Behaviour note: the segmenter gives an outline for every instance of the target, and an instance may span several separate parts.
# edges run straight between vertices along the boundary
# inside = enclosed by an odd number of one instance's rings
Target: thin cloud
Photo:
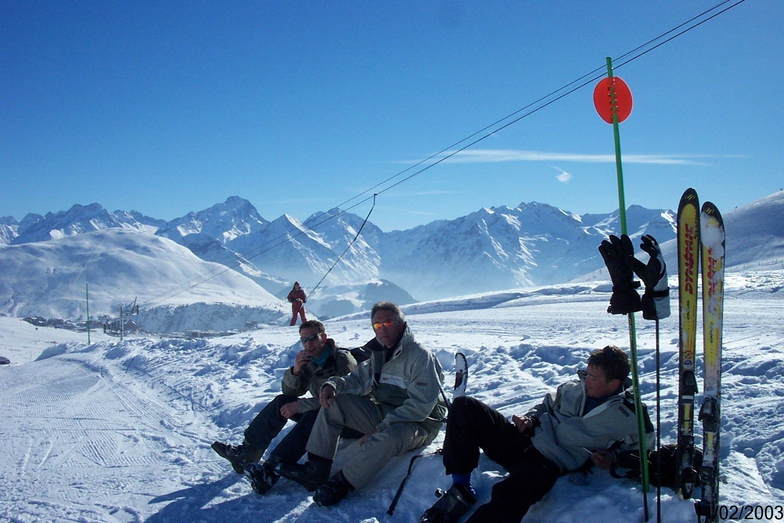
[[[539,161],[550,162],[601,163],[615,163],[615,156],[611,154],[587,154],[517,150],[493,149],[462,150],[443,163],[497,163],[520,162],[535,162]],[[676,154],[626,154],[622,157],[624,162],[630,164],[685,165],[709,165],[705,160],[721,158],[746,158],[741,155]],[[441,157],[449,155],[452,151],[446,151]],[[415,161],[402,163],[416,163]]]
[[[573,177],[571,173],[560,168],[555,166],[550,167],[560,173],[556,177],[557,180],[562,183],[567,183],[571,181]]]

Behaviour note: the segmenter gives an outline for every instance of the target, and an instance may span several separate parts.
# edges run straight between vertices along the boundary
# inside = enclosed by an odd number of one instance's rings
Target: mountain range
[[[286,214],[270,221],[264,218],[248,200],[234,196],[209,208],[166,222],[134,211],[108,211],[98,204],[76,205],[66,211],[26,215],[20,222],[12,217],[0,217],[0,269],[25,270],[14,257],[31,255],[35,248],[82,236],[106,242],[108,237],[85,234],[97,231],[123,231],[129,255],[136,249],[150,253],[150,239],[136,243],[126,241],[130,234],[152,235],[178,243],[203,261],[214,263],[200,271],[221,272],[225,266],[281,299],[296,280],[309,291],[328,273],[318,292],[343,302],[343,310],[382,281],[402,299],[422,300],[495,290],[565,282],[599,271],[604,266],[596,248],[603,238],[620,230],[618,212],[579,215],[544,203],[523,202],[518,205],[484,208],[453,220],[441,220],[407,230],[384,232],[368,220],[357,237],[363,218],[337,209],[315,213],[303,221]],[[779,192],[727,214],[728,246],[737,241],[738,249],[729,249],[728,264],[761,264],[766,260],[781,260],[784,238],[777,219],[784,204],[784,192]],[[633,239],[647,233],[655,236],[665,247],[665,252],[672,261],[673,249],[666,244],[675,237],[675,213],[671,210],[630,206],[627,211],[628,228]],[[19,288],[2,289],[14,296],[0,296],[0,301],[8,305],[19,298]],[[13,313],[14,306],[4,306],[0,312]],[[347,298],[334,298],[345,290]],[[42,270],[57,271],[57,265]]]
[[[601,263],[595,248],[605,235],[618,229],[618,212],[579,216],[543,203],[522,203],[515,207],[484,208],[456,220],[442,220],[404,231],[384,232],[369,221],[356,241],[351,243],[364,220],[358,216],[335,209],[313,214],[303,222],[287,214],[271,221],[264,219],[249,201],[233,196],[221,203],[167,222],[146,216],[134,211],[108,211],[98,204],[74,205],[70,210],[42,215],[27,214],[20,223],[9,216],[0,220],[0,242],[14,245],[58,239],[97,230],[124,229],[157,234],[179,243],[204,260],[220,263],[250,278],[274,294],[281,296],[293,281],[299,281],[307,288],[313,287],[335,264],[324,285],[343,285],[361,281],[384,279],[393,282],[420,299],[426,299],[519,286],[565,281],[599,267]],[[637,235],[649,232],[664,240],[674,237],[673,211],[631,206],[628,211],[630,229]],[[335,265],[338,257],[348,247],[347,251]]]

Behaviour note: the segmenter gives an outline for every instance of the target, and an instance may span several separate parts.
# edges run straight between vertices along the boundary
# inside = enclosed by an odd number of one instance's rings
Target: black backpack
[[[655,486],[667,487],[677,490],[678,483],[677,444],[669,444],[661,446],[658,450],[648,451],[648,466],[650,483]],[[639,451],[634,451],[623,451],[618,453],[616,461],[610,469],[610,473],[613,477],[640,480],[640,468]],[[694,471],[698,471],[703,463],[703,452],[699,449],[695,448],[692,467]],[[695,480],[699,485],[699,475],[694,473]],[[624,472],[618,472],[620,468]]]

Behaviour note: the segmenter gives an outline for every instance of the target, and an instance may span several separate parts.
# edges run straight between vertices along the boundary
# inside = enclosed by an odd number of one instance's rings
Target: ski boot
[[[340,471],[331,478],[317,489],[313,496],[314,502],[320,506],[328,506],[336,504],[340,501],[350,492],[355,488],[348,482]]]
[[[308,453],[308,461],[303,464],[293,463],[281,463],[276,466],[275,470],[279,475],[303,485],[309,491],[314,491],[328,480],[331,467],[333,461]]]
[[[445,492],[437,489],[436,494],[441,496],[439,500],[421,516],[420,523],[453,523],[458,521],[476,502],[476,497],[469,487],[462,485],[454,485]]]
[[[234,470],[239,474],[244,474],[246,465],[257,463],[260,459],[263,451],[249,446],[244,443],[238,446],[231,445],[216,441],[211,444],[211,448],[219,455],[230,462]]]
[[[273,487],[280,477],[274,470],[274,464],[269,462],[265,462],[260,464],[256,463],[251,463],[245,467],[245,472],[250,480],[252,489],[259,495],[263,495]]]

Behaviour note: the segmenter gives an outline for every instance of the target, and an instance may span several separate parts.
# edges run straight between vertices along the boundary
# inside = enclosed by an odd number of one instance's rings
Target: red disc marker
[[[631,113],[633,104],[632,95],[628,85],[619,77],[607,77],[602,80],[596,85],[593,96],[595,108],[602,119],[609,123],[613,123],[613,104],[617,113],[617,120],[619,123],[625,120]]]

